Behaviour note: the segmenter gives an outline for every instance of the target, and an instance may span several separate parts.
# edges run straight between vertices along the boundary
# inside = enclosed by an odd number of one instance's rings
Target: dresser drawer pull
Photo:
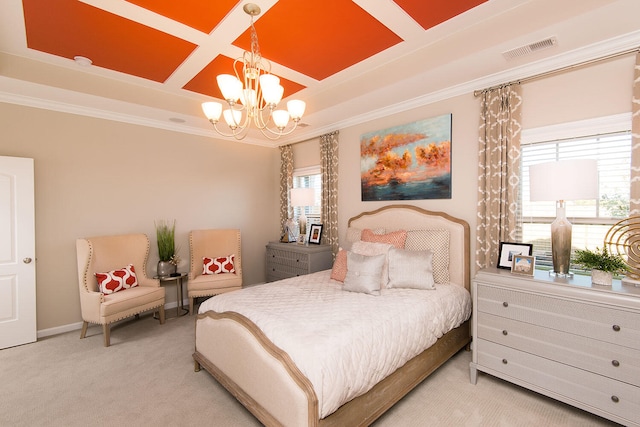
[[[502,363],[506,365],[508,363],[507,359],[502,359]]]
[[[506,302],[503,302],[503,306],[506,307],[508,307],[508,302],[504,301]]]
[[[620,402],[619,401],[619,398],[617,396],[613,395],[612,397],[611,395],[611,400],[616,403]]]
[[[620,366],[620,362],[617,360],[612,360],[612,362],[611,362],[614,367],[618,367]]]
[[[502,334],[506,336],[507,334],[508,336],[508,331],[507,330],[503,330],[502,333]]]
[[[614,331],[619,332],[621,329],[619,325],[613,325],[613,327],[612,327]]]

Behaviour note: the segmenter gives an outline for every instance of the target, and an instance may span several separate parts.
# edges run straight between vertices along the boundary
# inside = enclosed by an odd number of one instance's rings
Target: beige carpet
[[[112,328],[111,347],[104,349],[100,327],[90,327],[87,339],[79,340],[79,331],[46,338],[32,344],[0,350],[0,426],[231,426],[256,426],[260,424],[204,370],[197,373],[193,371],[194,317],[169,318],[163,326],[149,316],[137,320],[126,321]],[[459,353],[375,423],[376,427],[417,426],[596,426],[616,425],[598,417],[480,373],[477,386],[469,383],[468,364],[472,354],[463,351]]]

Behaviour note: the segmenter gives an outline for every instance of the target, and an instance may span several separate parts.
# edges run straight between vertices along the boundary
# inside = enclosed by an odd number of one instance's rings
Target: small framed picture
[[[309,243],[314,244],[320,244],[322,231],[322,224],[314,224],[310,226]]]
[[[304,245],[306,244],[306,235],[302,234],[300,234],[297,239],[297,244]]]
[[[532,244],[502,242],[501,241],[497,268],[511,269],[513,262],[513,257],[516,255],[532,256]]]
[[[531,256],[521,255],[514,255],[513,258],[511,270],[512,273],[527,275],[533,276],[535,267],[535,257]]]

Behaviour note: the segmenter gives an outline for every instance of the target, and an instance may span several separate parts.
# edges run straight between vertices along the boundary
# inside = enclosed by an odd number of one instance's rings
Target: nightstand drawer
[[[540,326],[579,335],[588,336],[594,339],[629,347],[640,350],[640,313],[634,313],[616,308],[612,308],[583,301],[569,300],[537,293],[522,292],[490,286],[478,282],[477,289],[477,312],[483,312]]]
[[[288,267],[289,268],[295,268],[304,271],[308,270],[309,258],[308,254],[299,253],[277,249],[267,248],[267,258],[271,263]]]
[[[640,423],[640,388],[541,357],[536,356],[484,340],[480,339],[476,343],[478,354],[478,363],[487,368],[487,372],[495,374],[515,383],[534,390],[542,392],[552,397],[564,397],[566,402],[589,405],[607,413],[629,420],[636,424]]]
[[[640,387],[640,351],[626,347],[610,344],[604,344],[600,341],[585,337],[493,315],[478,311],[477,319],[478,321],[477,334],[479,338],[529,353],[534,353],[542,357],[575,366],[579,368]]]

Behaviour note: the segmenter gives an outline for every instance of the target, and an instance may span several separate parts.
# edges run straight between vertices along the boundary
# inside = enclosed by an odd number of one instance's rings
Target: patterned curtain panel
[[[630,216],[640,215],[640,53],[637,53],[634,71],[634,77],[632,101],[632,148],[631,157],[630,190]]]
[[[293,150],[291,145],[280,146],[281,163],[280,174],[280,224],[282,228],[281,232],[284,232],[284,224],[287,219],[293,217],[293,212],[289,201],[290,194],[289,190],[293,185]]]
[[[321,220],[323,227],[322,243],[330,245],[334,256],[337,254],[339,245],[338,224],[338,131],[320,136],[321,165],[322,181],[322,205]]]
[[[479,136],[478,199],[477,221],[476,264],[478,269],[497,265],[500,241],[517,242],[521,225],[518,220],[519,210],[520,163],[521,111],[522,101],[520,85],[511,85],[483,92],[482,97]]]

